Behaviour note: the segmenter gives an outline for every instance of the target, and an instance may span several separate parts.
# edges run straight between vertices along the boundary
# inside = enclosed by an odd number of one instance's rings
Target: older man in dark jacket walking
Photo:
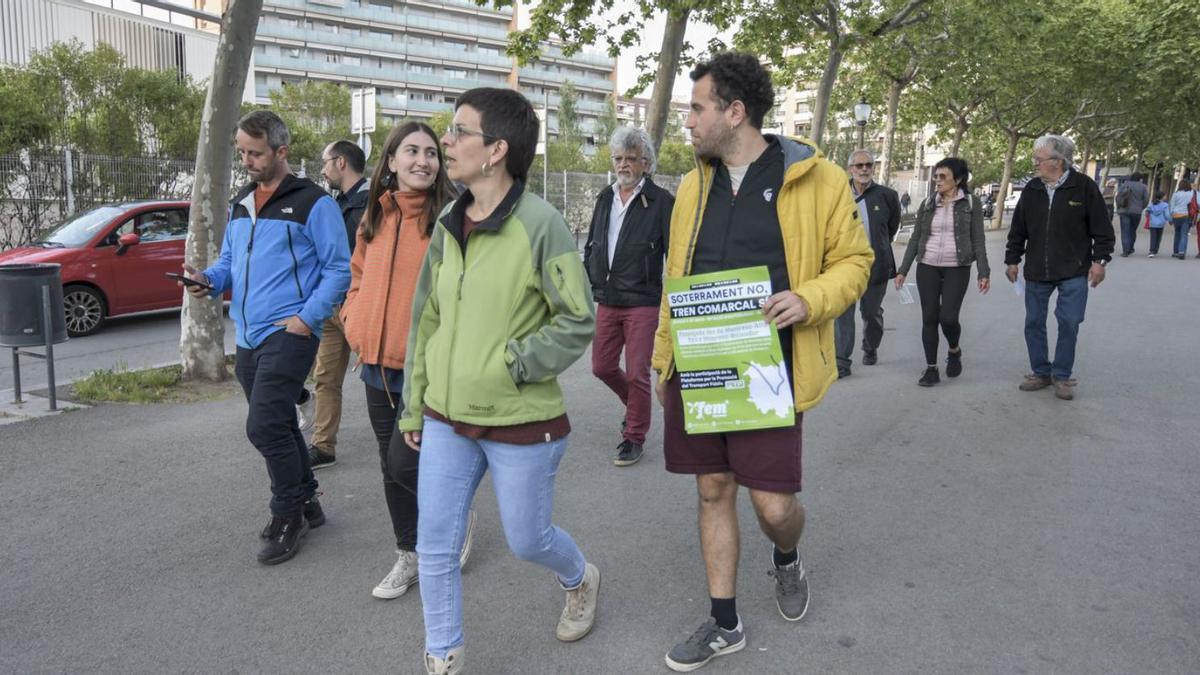
[[[901,211],[900,199],[894,190],[874,182],[875,158],[871,152],[860,148],[851,154],[847,169],[851,177],[851,188],[875,256],[867,288],[857,305],[863,319],[862,362],[865,366],[877,364],[877,353],[884,331],[882,304],[889,279],[896,277],[896,266],[891,243],[899,230]],[[855,306],[851,305],[835,322],[836,356],[839,377],[848,377],[851,373],[852,356],[855,339]]]
[[[674,198],[651,180],[656,161],[652,141],[645,131],[623,126],[615,131],[609,143],[617,179],[613,186],[602,190],[597,199],[585,249],[585,263],[597,307],[596,328],[592,354],[593,373],[617,394],[626,410],[614,465],[629,466],[640,460],[651,418],[650,366],[662,292],[663,263],[668,241]],[[621,370],[620,359],[624,349],[625,369]]]
[[[1070,168],[1075,147],[1071,140],[1058,135],[1047,135],[1035,140],[1033,159],[1039,175],[1027,184],[1014,211],[1007,244],[1006,276],[1013,283],[1017,282],[1020,262],[1024,259],[1026,319],[1024,332],[1032,371],[1019,386],[1022,391],[1035,391],[1053,385],[1057,398],[1073,400],[1075,381],[1072,377],[1079,327],[1084,319],[1089,284],[1094,288],[1102,282],[1115,245],[1115,237],[1100,189],[1092,179]],[[1053,362],[1049,359],[1046,324],[1050,297],[1056,290],[1058,294],[1055,312],[1058,323],[1058,336]]]

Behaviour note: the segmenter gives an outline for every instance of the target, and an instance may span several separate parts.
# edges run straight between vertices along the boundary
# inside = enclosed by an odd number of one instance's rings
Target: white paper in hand
[[[1018,276],[1017,281],[1013,285],[1015,295],[1023,298],[1025,295],[1026,284],[1023,276]]]
[[[910,288],[916,285],[913,283],[906,283],[899,289],[899,297],[901,305],[907,305],[912,304],[916,301]]]

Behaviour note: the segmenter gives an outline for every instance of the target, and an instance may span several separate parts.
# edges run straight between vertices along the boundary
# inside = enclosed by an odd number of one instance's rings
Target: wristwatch
[[[1094,261],[1099,264],[1103,267],[1106,267],[1109,261],[1109,259],[1101,259],[1101,260]]]

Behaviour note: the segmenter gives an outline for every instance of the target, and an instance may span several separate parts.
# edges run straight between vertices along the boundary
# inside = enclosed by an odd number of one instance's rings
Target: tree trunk
[[[1000,217],[993,220],[997,229],[1003,226],[1003,202],[1007,198],[1010,186],[1012,175],[1013,164],[1020,136],[1018,132],[1008,132],[1008,145],[1005,156],[1001,182],[998,199],[999,203]]]
[[[959,155],[959,151],[962,141],[969,126],[965,116],[957,116],[955,119],[954,131],[951,144],[947,156],[956,157]]]
[[[814,103],[813,116],[812,139],[819,147],[823,145],[823,139],[831,94],[844,53],[839,40],[831,37],[829,52],[826,65],[820,82]]]
[[[1086,141],[1083,147],[1082,160],[1080,166],[1084,173],[1091,177],[1092,173],[1089,171],[1088,167],[1091,157],[1091,141]]]
[[[226,223],[233,154],[233,139],[263,0],[231,0],[223,17],[212,79],[207,94],[199,134],[195,177],[192,192],[189,228],[185,252],[186,262],[198,269],[204,269],[215,260]],[[185,293],[181,319],[180,353],[183,378],[221,381],[227,378],[224,354],[224,325],[221,299],[197,299]]]
[[[882,184],[887,185],[891,183],[893,159],[899,102],[904,85],[896,80],[892,80],[889,87],[887,105],[887,115],[886,115],[880,172]]]
[[[1140,173],[1143,158],[1144,150],[1138,148],[1135,158],[1134,166],[1131,173]]]
[[[671,98],[685,37],[690,8],[681,9],[678,15],[668,12],[660,53],[659,65],[656,75],[654,89],[647,113],[647,130],[654,144],[656,151],[661,148],[670,111]]]
[[[1107,182],[1109,175],[1112,153],[1113,140],[1110,140],[1106,143],[1104,159],[1104,167],[1102,171],[1099,183],[1102,188]]]

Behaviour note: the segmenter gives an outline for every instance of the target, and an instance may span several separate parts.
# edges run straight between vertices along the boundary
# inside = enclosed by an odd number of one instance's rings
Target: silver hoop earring
[[[484,162],[482,165],[481,172],[484,177],[491,177],[494,173],[494,166],[487,162]]]

